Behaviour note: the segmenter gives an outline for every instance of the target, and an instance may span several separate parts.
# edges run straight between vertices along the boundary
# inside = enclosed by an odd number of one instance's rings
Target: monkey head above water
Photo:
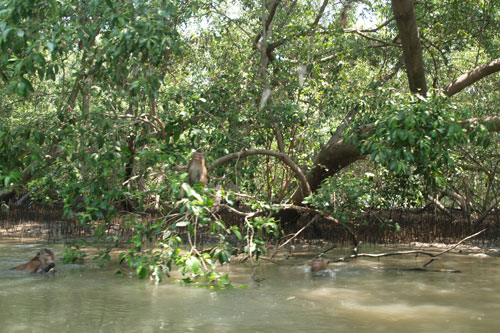
[[[36,255],[36,256],[27,263],[15,267],[11,269],[13,269],[26,271],[28,273],[38,273],[55,272],[55,264],[54,253],[50,250],[46,248],[42,248]]]
[[[328,262],[326,261],[321,257],[314,257],[311,262],[311,272],[316,272],[326,270],[328,267]]]

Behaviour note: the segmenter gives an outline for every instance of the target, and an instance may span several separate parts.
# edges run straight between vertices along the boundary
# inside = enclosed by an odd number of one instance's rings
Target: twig
[[[482,223],[483,221],[488,215],[491,210],[497,206],[499,199],[500,198],[496,198],[490,205],[491,206],[487,207],[481,215],[481,216],[476,219],[472,224],[474,225],[478,225]]]
[[[251,212],[245,213],[247,212],[242,212],[228,205],[224,204],[219,204],[219,207],[222,208],[226,209],[235,214],[239,216],[246,217],[251,217],[258,214],[260,212]]]
[[[284,243],[277,248],[280,249],[282,248],[294,239],[301,233],[310,225],[315,222],[318,217],[318,215],[315,216],[315,217],[311,219],[308,223],[297,232],[289,239]]]
[[[378,42],[379,44],[376,45],[391,46],[401,47],[401,44],[393,42],[387,42],[383,40],[370,36],[362,32],[360,30],[353,29],[345,32],[354,33],[364,38],[369,40]]]
[[[448,252],[459,246],[459,245],[465,241],[477,236],[485,231],[486,231],[486,227],[478,232],[463,239],[451,247],[445,250],[444,250],[436,255],[434,256],[436,257]]]
[[[318,256],[322,256],[328,252],[329,251],[337,247],[337,245],[333,245],[331,246],[317,255]]]
[[[271,257],[272,258],[274,258],[276,255],[279,249],[283,248],[285,246],[289,243],[294,239],[308,227],[313,223],[315,222],[319,215],[316,215],[315,217],[310,220],[307,224],[298,231],[290,238],[285,242],[279,246],[278,247]]]
[[[376,32],[382,28],[386,26],[394,20],[394,17],[391,17],[391,18],[387,20],[379,26],[371,29],[346,29],[343,31],[348,32],[354,32],[358,31],[363,32]]]
[[[295,210],[299,212],[306,213],[311,213],[317,215],[326,220],[334,223],[340,226],[346,230],[351,236],[353,240],[353,244],[356,246],[360,243],[356,235],[352,229],[346,225],[344,225],[339,221],[333,217],[328,214],[318,210],[312,208],[306,207],[290,204],[285,204],[283,205],[272,205],[272,207],[278,207],[284,210],[290,209]]]

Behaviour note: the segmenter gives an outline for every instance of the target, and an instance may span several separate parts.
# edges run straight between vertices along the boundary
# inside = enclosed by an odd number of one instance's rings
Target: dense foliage
[[[415,9],[422,47],[423,63],[431,91],[425,96],[410,94],[393,11],[390,1],[210,1],[166,0],[134,1],[62,0],[1,0],[0,7],[0,197],[3,209],[32,202],[63,206],[63,218],[95,229],[95,236],[109,240],[110,247],[99,256],[103,260],[120,240],[107,234],[108,226],[119,215],[123,227],[133,231],[127,251],[121,256],[142,278],[151,275],[159,280],[176,266],[191,280],[224,285],[228,278],[218,274],[216,268],[240,252],[256,259],[266,251],[266,242],[280,236],[279,222],[272,217],[278,205],[290,199],[298,186],[297,174],[275,157],[258,154],[211,167],[208,188],[183,184],[186,174],[179,166],[186,165],[194,149],[206,152],[208,166],[225,155],[252,148],[281,152],[304,170],[314,167],[316,154],[334,137],[343,138],[369,159],[325,179],[306,202],[348,225],[367,210],[423,206],[441,196],[446,207],[456,206],[479,215],[498,206],[498,139],[480,119],[497,114],[500,86],[497,74],[488,76],[451,98],[442,96],[441,89],[461,74],[500,56],[500,1],[416,1]],[[225,223],[218,212],[221,202],[228,208],[244,206],[248,210],[233,223]],[[212,234],[216,246],[204,251],[199,245],[203,234]],[[68,260],[82,258],[78,244],[68,251]],[[479,117],[467,127],[465,119]],[[157,218],[142,218],[153,211]],[[337,130],[346,122],[349,130]],[[186,196],[179,195],[181,184]]]

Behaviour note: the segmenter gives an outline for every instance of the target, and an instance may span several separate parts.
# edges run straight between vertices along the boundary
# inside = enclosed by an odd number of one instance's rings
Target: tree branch
[[[273,207],[279,207],[285,210],[289,209],[308,214],[314,214],[321,217],[321,218],[334,223],[338,225],[347,231],[352,237],[354,246],[358,246],[359,242],[356,235],[352,229],[346,225],[343,224],[339,221],[330,215],[321,211],[308,207],[301,206],[290,204],[286,205],[273,205]]]
[[[312,191],[316,191],[320,186],[322,181],[328,177],[332,176],[345,167],[365,157],[361,153],[357,147],[341,139],[335,141],[336,137],[332,136],[330,140],[319,152],[315,157],[313,161],[314,166],[308,174],[307,179]],[[474,128],[479,124],[486,126],[489,132],[500,132],[500,116],[490,116],[485,118],[474,118],[457,121],[461,126],[469,130]],[[371,123],[357,127],[357,133],[368,133],[375,128],[375,124]],[[298,189],[291,198],[292,203],[300,204],[303,200],[305,196],[301,193],[301,189]]]
[[[434,259],[421,266],[426,267],[430,262],[434,261],[436,257],[440,256],[454,249],[464,242],[472,238],[477,236],[485,231],[487,229],[483,229],[478,232],[463,239],[457,243],[450,247],[436,254],[432,252],[420,250],[416,250],[400,251],[384,253],[375,254],[369,253],[355,253],[351,255],[345,257],[330,261],[331,262],[344,262],[360,257],[378,258],[383,257],[399,255],[420,254],[426,255]]]
[[[446,96],[450,97],[461,91],[479,80],[489,75],[500,71],[500,58],[494,60],[480,66],[460,76],[445,87],[443,91]]]
[[[360,30],[352,29],[350,29],[345,31],[345,32],[350,33],[354,33],[364,38],[369,40],[378,42],[377,46],[392,46],[401,47],[401,44],[392,42],[387,42],[383,40],[373,37],[370,36],[364,33]]]
[[[324,0],[321,6],[317,16],[316,17],[314,22],[312,23],[311,28],[312,29],[314,29],[318,24],[320,20],[323,15],[329,0]]]
[[[277,9],[282,0],[274,0],[269,10],[269,14],[267,18],[264,26],[266,31],[268,30],[274,18]],[[263,35],[263,30],[261,30],[254,39],[254,45],[258,45],[259,42]]]
[[[349,33],[352,32],[365,32],[363,33],[372,32],[376,32],[382,28],[386,26],[390,23],[396,18],[392,17],[386,21],[379,26],[375,28],[369,29],[345,29],[344,31]]]
[[[427,92],[427,87],[423,62],[422,51],[418,31],[416,17],[413,0],[392,0],[392,5],[398,28],[401,42],[410,89],[411,93],[417,93],[425,96]]]
[[[263,155],[272,156],[277,158],[289,167],[294,172],[298,179],[301,185],[301,188],[307,196],[311,194],[311,189],[309,184],[305,176],[302,171],[292,159],[286,154],[279,152],[269,150],[259,149],[252,149],[250,150],[244,150],[240,152],[227,155],[218,159],[208,167],[208,171],[212,170],[218,166],[227,162],[233,159],[242,159],[248,156],[255,155]]]

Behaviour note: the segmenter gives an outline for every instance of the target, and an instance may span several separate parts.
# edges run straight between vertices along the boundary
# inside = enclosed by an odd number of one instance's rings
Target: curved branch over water
[[[264,155],[276,157],[278,159],[288,166],[296,175],[301,185],[302,192],[306,194],[305,196],[311,195],[311,188],[305,176],[302,171],[292,159],[286,154],[274,151],[262,149],[252,149],[250,150],[246,150],[236,153],[230,154],[218,159],[208,167],[209,171],[220,165],[228,162],[234,159],[242,159],[248,156],[255,155]]]

